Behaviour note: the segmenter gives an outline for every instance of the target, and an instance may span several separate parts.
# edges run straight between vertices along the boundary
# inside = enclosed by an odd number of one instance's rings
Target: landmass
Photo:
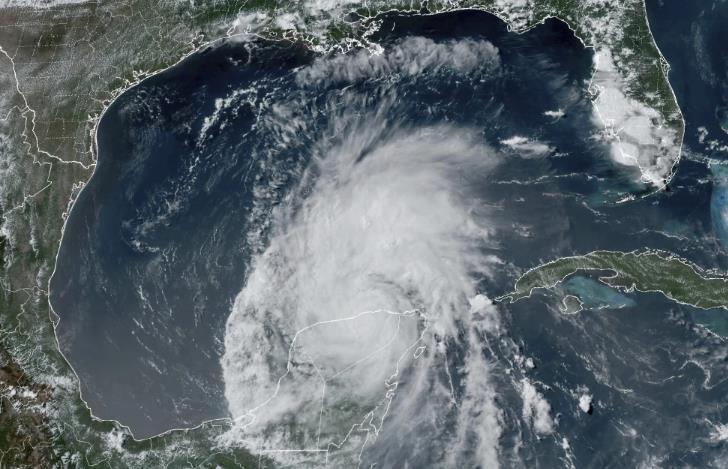
[[[67,212],[95,166],[94,133],[99,117],[108,103],[135,82],[168,67],[214,39],[248,32],[309,42],[318,51],[363,45],[377,15],[386,11],[436,12],[473,7],[497,14],[515,31],[523,31],[550,17],[558,17],[570,25],[585,44],[595,49],[594,118],[604,126],[604,138],[614,146],[613,154],[620,163],[637,167],[644,182],[658,189],[666,184],[679,157],[684,124],[667,79],[667,66],[650,33],[642,0],[508,0],[403,2],[371,1],[366,3],[305,1],[289,2],[270,0],[161,1],[1,0],[0,5],[0,239],[1,268],[0,273],[0,413],[0,461],[13,467],[64,466],[152,467],[170,465],[237,467],[259,460],[242,449],[216,447],[216,439],[226,428],[225,422],[212,422],[192,430],[176,431],[140,442],[133,440],[128,431],[117,423],[95,420],[79,395],[77,379],[58,349],[52,322],[58,320],[49,309],[47,287],[54,265]],[[635,116],[638,135],[622,126]]]
[[[628,252],[596,251],[580,256],[564,257],[537,266],[524,273],[516,282],[514,291],[498,298],[514,302],[531,296],[534,290],[554,288],[568,277],[578,273],[604,273],[598,280],[609,286],[626,291],[657,292],[676,302],[702,309],[728,308],[728,276],[709,273],[691,263],[672,254],[654,250]],[[574,300],[568,301],[573,307]]]

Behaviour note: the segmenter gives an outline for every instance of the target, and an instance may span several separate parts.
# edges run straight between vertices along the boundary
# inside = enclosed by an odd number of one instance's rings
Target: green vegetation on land
[[[636,290],[642,292],[659,292],[672,300],[703,309],[721,308],[728,309],[728,276],[717,276],[711,275],[686,261],[670,254],[658,251],[649,250],[631,252],[595,251],[585,255],[561,258],[538,266],[528,271],[517,280],[514,291],[501,298],[515,301],[529,297],[534,289],[554,287],[569,276],[579,272],[609,272],[598,279],[609,286],[629,291]]]
[[[363,40],[366,20],[348,23],[341,19],[352,10],[369,17],[390,10],[419,12],[420,1],[370,0],[364,10],[361,2],[318,2],[327,8],[312,8],[313,1],[253,0],[105,0],[89,2],[72,2],[45,8],[33,8],[33,2],[18,2],[24,6],[0,5],[0,147],[2,236],[0,240],[0,467],[251,467],[260,462],[241,448],[216,449],[217,438],[228,426],[212,423],[187,431],[177,431],[137,443],[119,424],[95,420],[79,396],[77,379],[58,350],[48,305],[47,286],[54,265],[68,204],[90,176],[95,160],[92,135],[98,117],[108,103],[142,74],[151,74],[171,65],[203,41],[226,36],[237,17],[259,12],[268,22],[256,33],[273,37],[282,33],[274,20],[285,13],[301,18],[304,29],[290,34],[319,44]],[[604,0],[597,2],[570,0],[535,0],[531,2],[482,0],[428,1],[430,13],[471,7],[497,14],[519,32],[553,15],[565,21],[588,46],[607,46],[618,55],[620,69],[630,72],[629,96],[659,109],[669,124],[682,132],[682,121],[665,75],[662,60],[649,30],[642,0]],[[692,281],[690,289],[706,293],[704,301],[719,302],[725,287],[695,270],[693,275],[668,257],[656,256],[677,271],[674,275]],[[616,266],[647,289],[652,285],[635,271],[605,254],[599,261],[587,256],[582,266]],[[666,285],[676,300],[691,293],[678,285]],[[578,265],[562,265],[547,278],[556,278]]]

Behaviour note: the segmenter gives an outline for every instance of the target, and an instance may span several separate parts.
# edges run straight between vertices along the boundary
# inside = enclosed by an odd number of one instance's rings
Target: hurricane
[[[448,340],[472,349],[464,367],[479,368],[473,374],[478,383],[469,398],[493,417],[482,445],[491,446],[481,453],[494,464],[499,423],[486,367],[474,335],[499,328],[498,312],[480,285],[502,261],[493,252],[495,227],[488,195],[489,175],[502,158],[477,128],[443,122],[419,125],[405,119],[396,90],[383,86],[374,95],[343,91],[326,105],[327,123],[311,146],[311,159],[298,184],[271,213],[271,232],[267,248],[254,258],[246,283],[236,298],[226,325],[222,363],[227,403],[236,424],[231,434],[261,451],[296,450],[304,453],[361,451],[365,444],[374,444],[382,424],[395,425],[400,412],[389,413],[392,407],[437,411],[429,395],[438,387],[449,402],[453,400],[444,355]],[[320,74],[332,64],[319,61],[297,75],[303,87],[323,79],[351,81],[398,71],[409,76],[451,65],[456,72],[471,72],[486,54],[490,61],[479,64],[486,71],[497,66],[498,52],[490,43],[471,41],[441,45],[415,37],[380,55],[355,55],[346,62],[337,59],[338,74]]]
[[[76,204],[64,238],[67,251],[54,276],[54,304],[63,314],[58,342],[78,368],[84,398],[99,417],[119,419],[139,439],[178,429],[210,435],[209,445],[219,454],[238,454],[241,465],[264,467],[520,467],[537,460],[563,468],[613,454],[609,445],[592,454],[606,433],[636,460],[654,456],[645,439],[630,439],[638,421],[652,421],[650,442],[680,438],[648,409],[688,405],[628,393],[645,385],[630,367],[653,352],[642,334],[675,341],[684,333],[679,310],[666,319],[667,300],[627,291],[615,292],[593,272],[538,277],[552,259],[581,259],[584,253],[629,252],[645,244],[679,201],[677,188],[654,205],[646,196],[627,203],[624,194],[644,194],[645,182],[636,178],[635,167],[614,161],[613,143],[594,119],[595,97],[589,93],[595,58],[562,22],[549,20],[522,35],[509,31],[500,20],[482,13],[466,12],[443,16],[385,15],[364,42],[324,51],[304,41],[243,37],[214,44],[164,73],[144,80],[113,103],[99,130],[99,166]],[[675,366],[660,365],[653,382],[665,382]],[[106,366],[121,350],[126,358],[113,369]],[[670,235],[663,240],[672,251],[682,238]]]
[[[469,38],[439,41],[414,35],[377,48],[318,58],[293,71],[294,88],[281,95],[274,91],[256,121],[256,131],[267,137],[257,156],[265,168],[278,168],[284,156],[300,163],[287,169],[291,179],[258,179],[255,194],[263,204],[251,212],[246,238],[258,247],[226,320],[221,364],[225,398],[233,424],[222,440],[224,445],[242,445],[281,464],[349,466],[371,461],[397,465],[403,449],[446,465],[499,466],[503,457],[504,414],[497,400],[522,399],[524,418],[538,435],[554,432],[549,406],[537,387],[519,372],[505,377],[497,356],[512,358],[517,347],[508,336],[490,288],[510,268],[502,256],[501,242],[514,227],[504,214],[502,184],[515,154],[534,165],[554,150],[534,136],[527,138],[528,148],[514,147],[496,131],[503,104],[491,97],[504,73],[499,49],[488,41]],[[477,92],[482,107],[470,117],[458,114],[456,106],[438,107],[439,94],[459,94],[466,103],[468,93]],[[422,446],[429,439],[440,443]]]

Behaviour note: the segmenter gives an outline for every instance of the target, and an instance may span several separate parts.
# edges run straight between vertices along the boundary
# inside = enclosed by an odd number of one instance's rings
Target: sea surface
[[[218,42],[124,92],[105,112],[98,128],[98,166],[70,212],[50,290],[60,347],[80,377],[82,395],[96,416],[121,421],[139,438],[217,418],[243,418],[246,400],[257,396],[244,385],[269,390],[281,357],[304,325],[329,320],[331,297],[353,314],[385,301],[427,311],[427,327],[418,322],[394,337],[418,337],[421,357],[396,364],[399,387],[374,442],[363,443],[362,459],[388,467],[444,464],[488,465],[481,457],[490,447],[504,465],[585,466],[636,464],[715,466],[727,453],[717,431],[728,422],[726,343],[701,326],[725,311],[700,311],[671,302],[658,294],[616,293],[585,277],[573,277],[563,289],[584,299],[584,311],[567,315],[559,311],[564,291],[540,292],[518,303],[490,305],[486,316],[461,300],[474,294],[492,298],[509,292],[520,273],[544,261],[599,249],[627,251],[647,247],[672,251],[707,268],[727,269],[725,200],[728,183],[716,164],[725,154],[705,148],[707,139],[726,139],[719,126],[726,100],[726,3],[648,2],[648,14],[657,41],[672,67],[669,75],[687,122],[685,155],[668,190],[621,204],[624,194],[645,192],[633,169],[613,163],[594,117],[587,89],[593,56],[560,20],[551,19],[523,34],[510,33],[502,21],[484,12],[468,11],[434,15],[386,15],[373,39],[383,50],[319,57],[304,44],[255,39]],[[318,437],[331,437],[364,417],[339,402],[343,417]],[[281,440],[255,439],[260,447],[279,447],[300,436],[284,434]],[[437,291],[442,272],[463,274]],[[592,399],[589,414],[578,406],[582,396]],[[367,376],[336,384],[344,391]],[[706,127],[709,136],[700,144],[698,127]],[[320,345],[321,355],[344,350]],[[358,221],[377,230],[353,229]],[[434,389],[448,389],[439,402]],[[390,390],[372,387],[372,397]],[[305,427],[306,419],[284,421]],[[318,336],[323,345],[337,337]],[[387,370],[371,366],[361,373]],[[327,268],[342,275],[326,277]]]

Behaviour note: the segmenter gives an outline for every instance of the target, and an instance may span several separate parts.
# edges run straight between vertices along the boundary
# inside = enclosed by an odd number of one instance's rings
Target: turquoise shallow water
[[[613,203],[627,192],[643,192],[631,173],[615,165],[596,135],[587,87],[592,58],[561,21],[551,20],[522,35],[510,33],[499,19],[477,11],[428,16],[388,15],[375,37],[391,60],[374,64],[365,56],[318,57],[303,44],[264,42],[218,43],[126,91],[108,110],[99,127],[99,166],[70,214],[51,288],[51,303],[60,317],[59,344],[81,379],[83,395],[96,415],[120,420],[140,437],[229,415],[220,360],[225,351],[226,325],[235,301],[281,218],[302,216],[318,182],[331,175],[314,163],[333,151],[355,151],[347,143],[376,125],[382,136],[418,135],[423,129],[453,129],[453,147],[473,141],[494,164],[449,164],[463,155],[452,155],[440,165],[457,178],[447,180],[448,197],[479,202],[472,219],[483,225],[481,253],[499,261],[469,278],[477,291],[493,298],[510,291],[519,273],[545,260],[602,249],[629,250],[646,247],[669,250],[706,267],[725,268],[722,183],[700,157],[683,159],[669,191],[625,204]],[[710,315],[677,305],[656,294],[620,294],[588,278],[573,277],[563,286],[581,297],[588,309],[576,315],[559,314],[559,296],[543,291],[520,303],[496,307],[498,328],[471,331],[464,316],[451,322],[453,331],[433,333],[421,353],[432,370],[405,369],[380,435],[363,449],[362,459],[386,467],[442,467],[451,448],[462,448],[457,460],[465,467],[478,467],[486,402],[499,409],[491,423],[499,460],[506,466],[540,465],[559,468],[571,460],[579,467],[636,466],[642,463],[713,465],[726,451],[711,438],[711,422],[722,422],[726,411],[725,343],[696,325]],[[429,271],[431,259],[454,264],[459,258],[440,259],[435,242],[417,264],[378,271],[377,282],[394,298],[417,302],[417,293],[429,289],[386,274]],[[441,190],[423,185],[410,232],[429,240],[447,220],[428,191]],[[526,381],[548,402],[552,428],[541,434],[524,411]],[[665,6],[648,5],[659,42],[663,31],[689,29],[689,23],[675,22],[669,1]],[[340,185],[382,150],[379,139],[356,149],[350,173],[341,170]],[[681,105],[694,86],[678,74],[694,69],[676,59],[672,76]],[[293,338],[275,327],[266,327],[262,343],[285,350]],[[705,123],[686,105],[689,154],[697,154],[695,127]],[[577,402],[584,393],[593,396],[593,414],[582,413]],[[488,370],[488,379],[473,393],[473,370]],[[239,359],[256,371],[257,356]],[[356,251],[334,260],[344,264],[356,257]],[[558,120],[544,113],[560,109],[566,114]],[[300,314],[294,309],[272,312],[283,316]],[[402,46],[415,37],[420,49]],[[336,282],[322,290],[336,296]],[[422,54],[424,45],[442,53]]]
[[[594,279],[579,276],[575,276],[567,280],[564,285],[565,291],[581,299],[584,308],[589,309],[614,308],[619,308],[636,305],[634,300],[603,284]]]

